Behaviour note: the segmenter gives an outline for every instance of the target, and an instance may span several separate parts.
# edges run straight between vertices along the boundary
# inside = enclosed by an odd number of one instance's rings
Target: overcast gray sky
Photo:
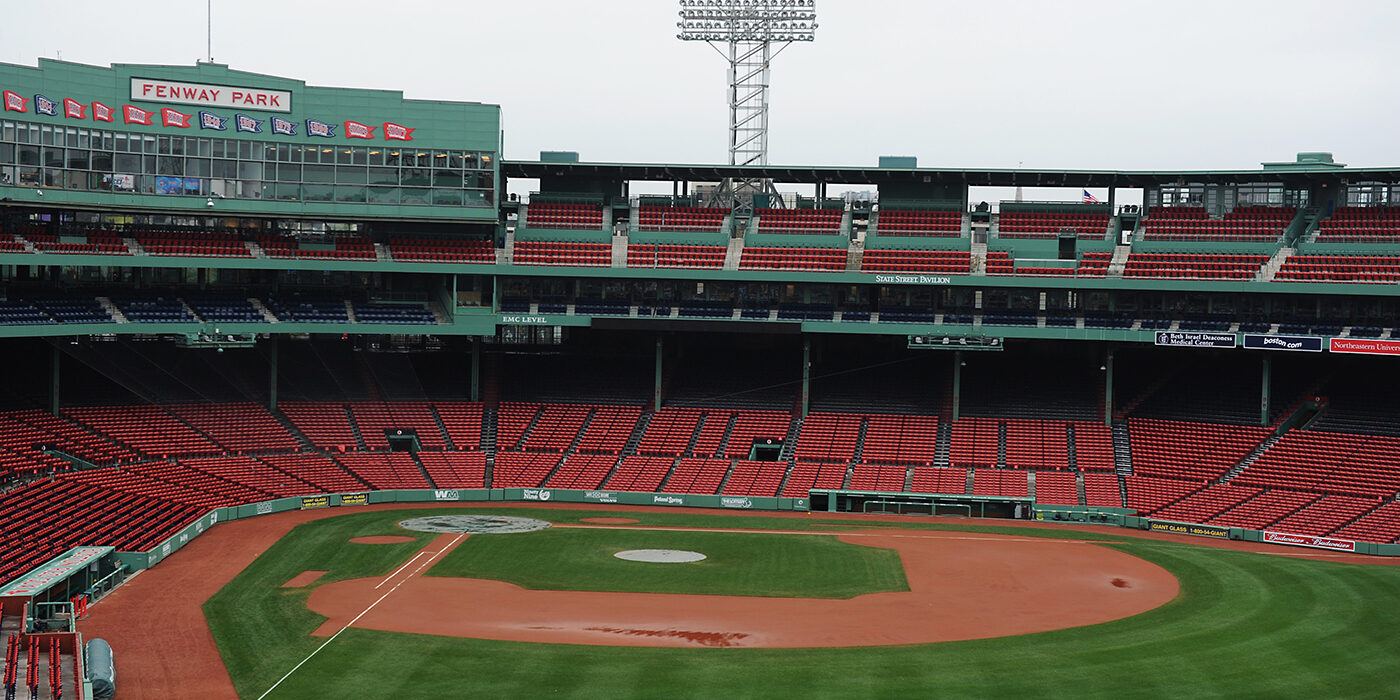
[[[1291,159],[1296,151],[1332,150],[1339,161],[1358,166],[1400,165],[1400,90],[1393,74],[1400,61],[1400,3],[1393,0],[1116,2],[819,0],[817,41],[790,46],[774,63],[769,161],[776,164],[873,165],[879,155],[915,155],[921,166],[1140,169],[1254,168],[1262,161]],[[213,58],[237,69],[293,77],[316,85],[400,89],[409,97],[492,102],[502,105],[506,158],[534,159],[540,150],[577,150],[584,160],[717,163],[726,160],[725,64],[707,45],[677,40],[675,0],[538,0],[438,2],[419,0],[255,3],[213,0]],[[128,4],[103,0],[7,3],[0,31],[0,61],[32,65],[42,56],[100,65],[115,63],[189,64],[205,56],[205,0]]]

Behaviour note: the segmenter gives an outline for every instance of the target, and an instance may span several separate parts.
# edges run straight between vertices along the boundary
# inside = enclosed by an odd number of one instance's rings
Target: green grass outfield
[[[353,698],[725,697],[952,697],[1391,698],[1400,696],[1400,568],[1320,562],[1096,533],[1094,539],[1167,568],[1181,580],[1181,595],[1173,602],[1141,615],[1101,625],[990,640],[861,649],[672,649],[535,644],[449,638],[349,629],[286,680],[268,698]],[[396,532],[397,513],[366,512],[308,523],[292,531],[206,603],[204,610],[241,698],[256,698],[325,640],[308,636],[324,619],[303,606],[309,589],[279,589],[282,583],[306,569],[330,570],[319,582],[388,574],[430,538],[399,545],[348,545],[346,538]],[[707,516],[645,511],[626,514],[648,525],[822,530],[830,526],[817,519]],[[1083,532],[983,526],[937,526],[913,520],[910,527],[1080,538]],[[598,512],[539,510],[530,515],[570,523]],[[498,511],[521,516],[520,508]]]

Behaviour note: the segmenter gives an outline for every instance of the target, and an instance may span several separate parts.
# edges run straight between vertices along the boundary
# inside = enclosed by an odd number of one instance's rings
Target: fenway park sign
[[[213,108],[230,108],[282,112],[290,112],[292,95],[287,91],[228,85],[201,84],[133,77],[130,84],[131,99],[159,103],[196,105]]]
[[[1263,541],[1269,543],[1308,547],[1338,551],[1356,552],[1356,542],[1344,539],[1303,535],[1268,531],[1263,531]]]

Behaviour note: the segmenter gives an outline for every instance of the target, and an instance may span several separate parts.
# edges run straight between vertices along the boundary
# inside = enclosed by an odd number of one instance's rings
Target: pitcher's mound
[[[621,550],[613,555],[617,558],[630,561],[657,563],[684,563],[705,560],[707,556],[698,552],[682,550],[658,549]]]
[[[519,533],[541,530],[552,526],[548,521],[523,517],[488,515],[437,515],[410,519],[399,522],[399,526],[409,530],[440,533],[488,534]]]

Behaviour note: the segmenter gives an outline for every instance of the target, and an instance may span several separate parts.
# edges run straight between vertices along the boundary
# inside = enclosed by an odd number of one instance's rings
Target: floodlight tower
[[[793,42],[814,40],[816,25],[815,0],[680,0],[678,39],[685,41],[706,41],[729,62],[729,165],[758,166],[767,165],[770,60]],[[718,197],[724,205],[732,206],[736,220],[752,213],[754,193],[774,193],[771,179],[744,176],[723,181]],[[718,45],[726,44],[727,52]],[[775,52],[772,44],[779,44]]]

